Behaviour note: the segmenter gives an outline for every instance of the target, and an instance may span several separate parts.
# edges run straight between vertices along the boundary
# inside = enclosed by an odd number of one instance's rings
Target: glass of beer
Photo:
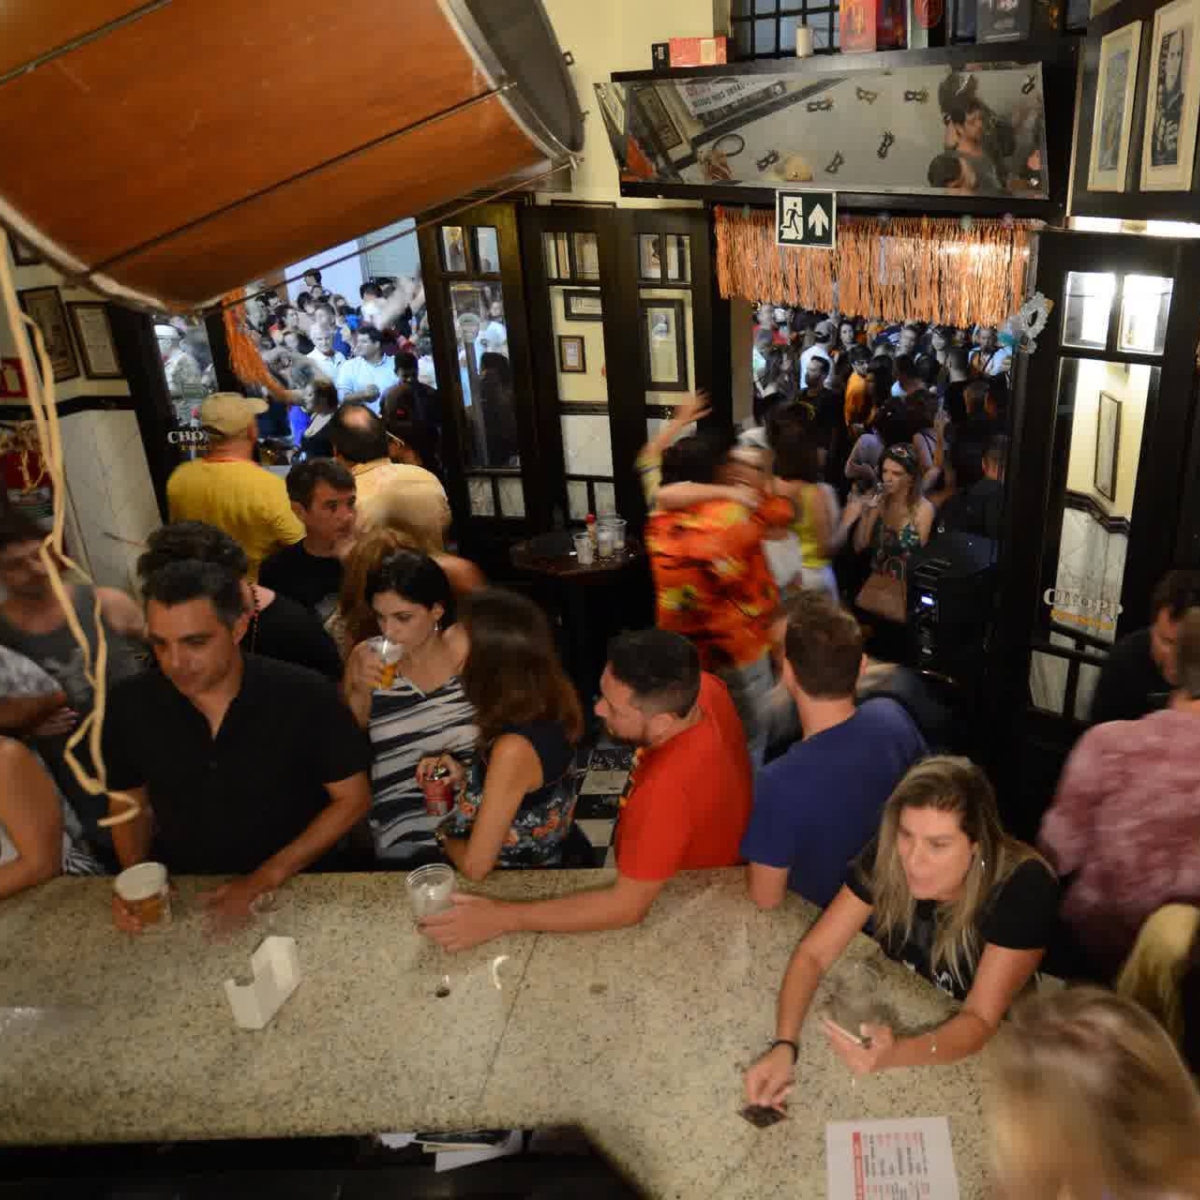
[[[114,890],[129,910],[140,922],[144,929],[170,925],[171,913],[168,874],[166,867],[160,863],[148,862],[129,868],[118,875],[114,883]]]
[[[388,638],[380,636],[371,639],[370,643],[383,664],[381,679],[377,690],[386,690],[391,688],[394,683],[400,660],[403,656],[404,648],[402,644],[390,642]]]

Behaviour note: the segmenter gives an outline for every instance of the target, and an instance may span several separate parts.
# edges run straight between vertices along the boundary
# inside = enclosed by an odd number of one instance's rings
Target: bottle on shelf
[[[597,546],[597,523],[595,514],[588,513],[586,519],[586,531],[594,551]]]

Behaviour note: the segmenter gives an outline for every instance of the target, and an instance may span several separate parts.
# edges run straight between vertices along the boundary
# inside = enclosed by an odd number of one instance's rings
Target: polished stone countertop
[[[657,1197],[823,1197],[826,1189],[824,1139],[827,1120],[949,1115],[961,1195],[967,1200],[984,1196],[980,1063],[890,1072],[853,1082],[814,1019],[806,1023],[789,1119],[765,1131],[741,1120],[741,1072],[772,1037],[776,993],[791,950],[816,911],[792,895],[777,912],[761,913],[748,901],[742,870],[693,872],[670,882],[641,927],[597,935],[512,935],[452,957],[415,933],[401,874],[304,876],[289,883],[266,922],[221,944],[205,939],[196,893],[208,883],[181,879],[173,926],[134,939],[109,924],[109,880],[60,879],[0,905],[0,1143],[39,1144],[363,1134],[394,1130],[577,1125],[647,1195]],[[266,932],[296,937],[304,980],[271,1025],[259,1033],[236,1029],[221,983],[248,972],[250,952]],[[901,1031],[915,1031],[945,1018],[949,1002],[860,937],[831,977],[860,957],[883,963],[883,993]],[[611,871],[549,871],[500,874],[479,890],[506,898],[538,898],[607,884]]]

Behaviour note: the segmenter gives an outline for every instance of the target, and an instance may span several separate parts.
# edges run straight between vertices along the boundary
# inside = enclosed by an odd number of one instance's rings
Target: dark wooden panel
[[[487,88],[435,0],[407,0],[388,20],[375,5],[296,3],[282,6],[231,0],[179,0],[0,87],[0,161],[21,163],[21,170],[4,172],[3,195],[37,227],[92,267],[233,202],[467,100]],[[419,166],[447,168],[460,152],[442,129],[438,151]],[[275,221],[302,228],[310,214],[302,208],[275,208]],[[385,192],[394,182],[382,175],[375,185]],[[305,238],[306,252],[319,242]],[[79,204],[82,195],[100,202]]]
[[[507,178],[538,162],[538,152],[511,121],[499,98],[489,101],[261,196],[256,197],[141,252],[110,271],[121,283],[184,307],[201,304],[276,267],[299,261],[318,247],[332,245]]]
[[[145,0],[20,0],[0,6],[0,76],[5,74],[133,12],[145,6]]]

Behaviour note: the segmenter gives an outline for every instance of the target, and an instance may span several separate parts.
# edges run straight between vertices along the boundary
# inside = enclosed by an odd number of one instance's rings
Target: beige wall
[[[571,52],[576,64],[569,70],[583,108],[588,114],[585,123],[584,161],[575,173],[572,194],[575,199],[611,201],[619,200],[619,179],[593,87],[596,82],[607,81],[613,71],[651,69],[651,44],[673,37],[710,36],[714,28],[714,0],[542,0],[563,52]],[[624,206],[655,205],[656,201],[624,200]]]
[[[98,401],[84,410],[60,418],[66,480],[66,528],[68,552],[87,569],[97,583],[132,590],[140,542],[161,523],[136,417],[128,403],[131,391],[126,379],[100,380],[87,378],[80,358],[80,376],[56,385],[57,402],[86,398]],[[96,301],[104,298],[88,291],[65,285],[59,273],[45,264],[16,267],[5,234],[0,230],[0,255],[5,255],[17,292],[40,287],[59,287],[63,301]],[[0,356],[11,357],[16,355],[15,335],[4,315],[0,315]],[[126,403],[120,408],[104,408],[104,400]],[[4,423],[12,425],[15,418],[7,417]],[[0,401],[15,406],[19,402]]]
[[[1131,516],[1141,444],[1147,394],[1151,367],[1144,365],[1120,365],[1091,360],[1080,360],[1075,397],[1075,411],[1071,439],[1067,486],[1069,490],[1091,496],[1112,516],[1127,518]],[[1100,392],[1105,392],[1122,402],[1116,498],[1113,502],[1097,491],[1094,486],[1096,442]]]

